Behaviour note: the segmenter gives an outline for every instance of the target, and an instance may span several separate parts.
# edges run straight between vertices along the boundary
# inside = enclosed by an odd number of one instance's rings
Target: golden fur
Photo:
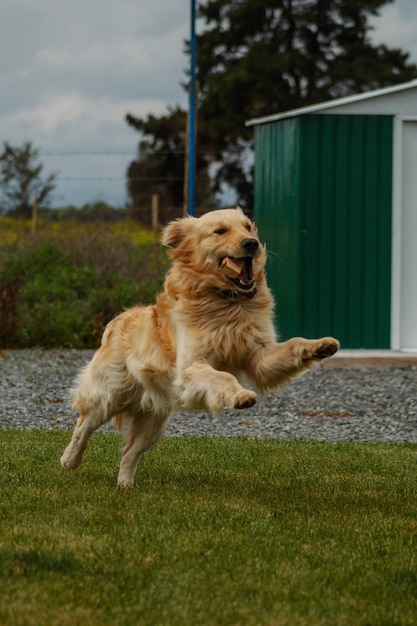
[[[179,409],[200,409],[219,414],[224,406],[241,410],[256,403],[256,393],[242,386],[242,380],[249,379],[261,393],[281,385],[337,351],[339,344],[333,337],[314,340],[295,338],[282,343],[277,343],[272,317],[273,299],[267,286],[264,271],[266,256],[264,247],[260,244],[255,226],[238,208],[210,212],[199,218],[189,217],[171,222],[164,231],[163,241],[170,249],[172,267],[167,275],[164,287],[155,304],[147,307],[135,307],[119,315],[106,327],[100,347],[91,361],[79,376],[74,394],[74,408],[80,415],[71,441],[60,460],[65,468],[79,467],[91,434],[102,424],[112,419],[119,429],[128,426],[128,441],[123,451],[118,480],[120,486],[132,485],[139,457],[163,436],[170,414]],[[224,274],[220,266],[226,257],[245,267],[236,279]]]

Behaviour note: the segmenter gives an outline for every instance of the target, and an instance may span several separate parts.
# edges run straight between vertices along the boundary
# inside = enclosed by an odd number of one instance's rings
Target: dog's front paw
[[[340,347],[340,343],[335,339],[331,337],[327,337],[321,339],[317,341],[312,356],[312,358],[320,360],[331,357],[337,352]]]
[[[244,390],[236,394],[231,408],[236,409],[245,409],[249,408],[254,405],[257,401],[257,395],[255,392],[248,390]]]

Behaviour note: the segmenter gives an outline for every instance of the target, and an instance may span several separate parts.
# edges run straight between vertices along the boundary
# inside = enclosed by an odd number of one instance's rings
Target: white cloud
[[[79,72],[80,74],[92,72],[111,66],[122,68],[127,64],[129,68],[145,67],[149,62],[149,53],[146,46],[146,42],[129,40],[119,42],[110,47],[104,43],[98,42],[88,44],[75,50],[68,47],[59,46],[42,48],[37,54],[35,64],[44,70],[49,70],[63,72]]]
[[[11,117],[12,124],[17,125],[22,122],[25,126],[31,125],[38,128],[41,133],[48,133],[55,130],[60,124],[78,121],[82,115],[88,111],[90,106],[90,102],[78,94],[74,93],[72,94],[63,94],[45,102],[41,103],[34,107],[21,110]]]
[[[2,120],[9,130],[9,134],[5,139],[14,138],[9,142],[18,145],[29,139],[41,150],[41,160],[45,167],[45,172],[59,171],[54,202],[58,207],[73,204],[80,205],[98,200],[104,200],[116,206],[124,204],[126,199],[125,175],[129,163],[136,156],[139,135],[127,125],[124,118],[128,111],[142,118],[150,113],[161,116],[166,110],[166,103],[161,100],[127,100],[121,101],[102,98],[93,100],[76,93],[68,93],[46,98],[36,106],[22,109]]]
[[[383,43],[390,47],[395,47],[400,48],[405,52],[410,53],[410,61],[417,64],[417,5],[414,0],[398,0],[393,4],[388,4],[383,9],[380,16],[371,20],[374,30],[372,36],[373,41],[377,44]]]
[[[0,50],[0,143],[7,140],[15,146],[30,140],[43,153],[46,170],[60,169],[60,180],[57,195],[60,204],[65,204],[75,197],[78,204],[104,195],[116,203],[125,201],[124,178],[127,165],[136,152],[139,135],[124,122],[126,114],[131,113],[139,117],[166,112],[168,106],[186,105],[186,96],[181,86],[187,61],[183,53],[183,41],[189,34],[189,5],[175,0],[163,0],[162,4],[143,0],[71,0],[37,0],[36,4],[22,0],[1,0]],[[102,180],[120,177],[120,182]],[[85,184],[84,178],[97,178]],[[106,152],[101,159],[99,152]]]
[[[114,101],[103,99],[89,99],[77,93],[69,93],[57,95],[43,101],[36,106],[23,109],[8,117],[8,124],[9,128],[16,128],[20,126],[37,128],[39,133],[47,135],[58,130],[60,126],[72,125],[74,122],[81,126],[88,127],[91,133],[96,131],[106,124],[115,124],[124,118],[125,114],[129,111],[134,111],[137,116],[145,116],[150,112],[160,115],[165,111],[166,107],[165,103],[157,100],[123,101]]]

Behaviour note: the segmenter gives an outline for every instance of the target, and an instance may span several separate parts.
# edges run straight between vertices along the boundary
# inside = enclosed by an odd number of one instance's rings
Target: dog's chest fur
[[[273,332],[268,311],[269,307],[260,311],[255,302],[246,300],[239,303],[232,303],[221,300],[217,302],[200,300],[196,301],[181,301],[177,304],[175,317],[177,321],[177,329],[180,352],[184,351],[186,359],[192,353],[195,360],[199,355],[210,362],[213,367],[236,370],[242,368],[246,356],[265,343],[271,341]]]

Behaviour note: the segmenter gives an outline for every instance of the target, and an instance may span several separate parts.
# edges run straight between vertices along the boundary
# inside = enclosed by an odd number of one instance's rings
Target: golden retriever
[[[128,440],[123,450],[118,480],[120,486],[132,486],[139,457],[163,436],[170,415],[177,409],[197,409],[219,414],[225,406],[234,409],[244,409],[252,406],[258,398],[254,391],[243,386],[242,379],[249,379],[261,393],[279,386],[336,352],[339,347],[338,341],[330,337],[314,340],[295,338],[277,344],[273,321],[273,299],[267,285],[264,271],[266,252],[259,240],[255,224],[238,208],[212,211],[199,218],[188,217],[171,222],[164,231],[163,243],[169,247],[172,264],[163,288],[154,305],[127,310],[110,322],[104,331],[101,346],[78,377],[73,406],[79,416],[72,438],[61,459],[61,464],[68,469],[79,466],[91,435],[98,427],[112,419],[118,428],[128,427]]]

